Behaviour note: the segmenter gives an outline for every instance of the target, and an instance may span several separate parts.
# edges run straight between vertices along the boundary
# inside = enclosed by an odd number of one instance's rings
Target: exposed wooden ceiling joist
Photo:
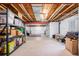
[[[5,7],[0,4],[0,10],[5,10]]]
[[[78,7],[78,4],[61,4],[61,3],[60,4],[59,3],[58,4],[56,3],[56,4],[33,4],[33,6],[31,6],[31,4],[28,3],[29,4],[25,3],[25,4],[17,4],[15,3],[15,4],[9,4],[10,3],[0,4],[0,10],[6,9],[5,8],[9,8],[10,10],[13,11],[17,16],[19,11],[22,14],[23,17],[22,17],[25,21],[27,21],[27,22],[37,21],[35,17],[35,13],[34,13],[34,10],[32,9],[32,7],[37,6],[36,9],[37,7],[43,7],[42,13],[40,13],[40,15],[43,14],[45,15],[43,12],[43,11],[45,12],[44,9],[47,9],[49,11],[48,14],[45,20],[47,19],[47,21],[58,21],[64,18],[69,17],[76,14],[76,13],[72,13],[71,15],[70,13],[73,10]],[[49,10],[49,9],[51,9]],[[65,17],[65,16],[67,16]],[[40,18],[42,18],[40,17]],[[39,10],[38,10],[39,11]],[[70,14],[70,15],[69,15]],[[39,19],[39,18],[38,19]]]
[[[50,17],[48,20],[51,21],[52,19],[50,18],[54,18],[64,7],[68,4],[61,4],[54,12]]]
[[[63,16],[56,20],[53,21],[60,21],[72,16],[76,15],[77,14],[78,16],[78,8],[75,8],[75,9],[71,11]]]
[[[77,8],[77,4],[71,4],[70,6],[60,13],[55,17],[52,21],[57,19],[68,13],[74,9]]]
[[[32,6],[31,4],[23,4],[24,7],[29,14],[32,18],[35,22],[36,21],[35,16],[33,11]]]
[[[23,15],[25,16],[23,17],[25,17],[29,20],[32,20],[30,19],[29,18],[28,16],[19,4],[11,4],[15,9]]]
[[[7,4],[0,4],[6,8],[8,8],[17,15],[19,14],[17,13],[21,13],[24,17],[23,13],[25,13],[21,10],[23,9],[19,9],[21,8],[17,6],[19,5],[13,4],[9,4],[5,3]],[[17,7],[18,7],[18,8],[17,9]]]
[[[54,12],[61,4],[53,4],[53,5],[48,14],[46,18],[46,19],[50,19],[49,18]]]
[[[24,14],[25,13],[18,4],[12,4],[10,5],[16,9],[16,10],[22,14]]]
[[[26,16],[22,16],[22,20],[23,19],[27,22],[31,21],[27,19]]]
[[[8,8],[17,15],[18,15],[18,13],[16,9],[14,8],[9,4],[2,4],[2,6],[5,6],[3,7]]]
[[[25,12],[24,15],[27,15],[30,19],[32,21],[34,20],[32,18],[25,8],[26,7],[22,4],[19,4],[19,5],[23,10]]]
[[[45,21],[47,17],[49,12],[51,9],[53,4],[42,4],[42,9],[41,13],[43,14]]]

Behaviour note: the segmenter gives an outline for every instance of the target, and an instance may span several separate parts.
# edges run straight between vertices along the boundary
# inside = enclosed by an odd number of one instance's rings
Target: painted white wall
[[[29,34],[30,32],[30,27],[26,26],[26,30]]]
[[[48,24],[47,23],[45,33],[47,34],[44,34],[48,37],[50,37],[50,24]]]
[[[38,34],[36,35],[40,34],[38,35],[43,35],[45,31],[45,27],[31,27],[31,34],[36,34],[34,35]]]
[[[60,22],[60,34],[65,35],[66,35],[66,33],[71,31],[75,32],[79,32],[79,16],[78,15],[74,15],[74,16],[67,18]],[[47,25],[46,29],[47,27],[46,35],[51,38],[52,38],[52,35],[55,34],[59,33],[59,28],[58,24],[59,26],[58,22],[51,22]]]
[[[30,27],[26,26],[26,31],[30,33],[30,34],[39,35],[37,34],[42,35],[44,35],[44,33],[46,29],[47,28],[42,26],[40,27],[35,26],[37,27]]]
[[[58,22],[51,22],[47,25],[46,29],[47,27],[46,34],[47,36],[51,38],[52,38],[52,35],[59,33],[58,30]]]
[[[62,22],[61,20],[60,29],[60,34],[64,35],[69,31],[68,20],[63,20]]]
[[[51,22],[50,25],[50,38],[52,38],[52,35],[60,33],[59,32],[58,27],[59,23],[57,22]]]
[[[79,6],[78,8],[78,17],[76,23],[77,30],[79,33]]]
[[[78,27],[79,23],[79,21],[78,17],[79,19],[78,15],[75,15],[73,16],[63,20],[62,22],[61,20],[60,28],[60,32],[63,36],[64,35],[68,32],[73,31],[74,32],[79,31],[79,25]]]

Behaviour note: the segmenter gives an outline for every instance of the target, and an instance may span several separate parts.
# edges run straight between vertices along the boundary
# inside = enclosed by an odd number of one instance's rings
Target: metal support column
[[[6,53],[7,57],[9,54],[8,43],[8,36],[9,38],[8,31],[8,9],[6,9],[6,14],[7,12],[6,17]]]
[[[61,22],[59,20],[58,29],[60,35],[60,24]]]

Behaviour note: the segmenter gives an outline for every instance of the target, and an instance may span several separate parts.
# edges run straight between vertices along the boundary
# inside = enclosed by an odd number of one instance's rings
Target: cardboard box
[[[6,29],[2,32],[5,33],[6,33]],[[9,35],[10,33],[10,28],[8,31]],[[4,29],[0,29],[0,33],[2,30]]]
[[[17,34],[15,29],[12,29],[11,31],[11,35],[14,36],[18,35]]]
[[[78,53],[78,44],[77,40],[72,39],[68,38],[65,38],[66,41],[65,44],[66,49],[72,53],[72,54],[77,55]]]
[[[16,30],[16,35],[22,35],[22,31],[21,33],[19,30]]]
[[[6,23],[6,15],[0,15],[0,23]]]

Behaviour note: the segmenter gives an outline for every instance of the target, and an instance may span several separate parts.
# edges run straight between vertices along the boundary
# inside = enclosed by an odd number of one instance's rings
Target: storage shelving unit
[[[25,31],[25,25],[23,21],[13,13],[8,9],[5,10],[0,12],[0,55],[7,55],[8,56],[9,55],[13,52],[20,46],[24,43],[26,38]],[[17,22],[16,23],[16,21],[17,21]]]

